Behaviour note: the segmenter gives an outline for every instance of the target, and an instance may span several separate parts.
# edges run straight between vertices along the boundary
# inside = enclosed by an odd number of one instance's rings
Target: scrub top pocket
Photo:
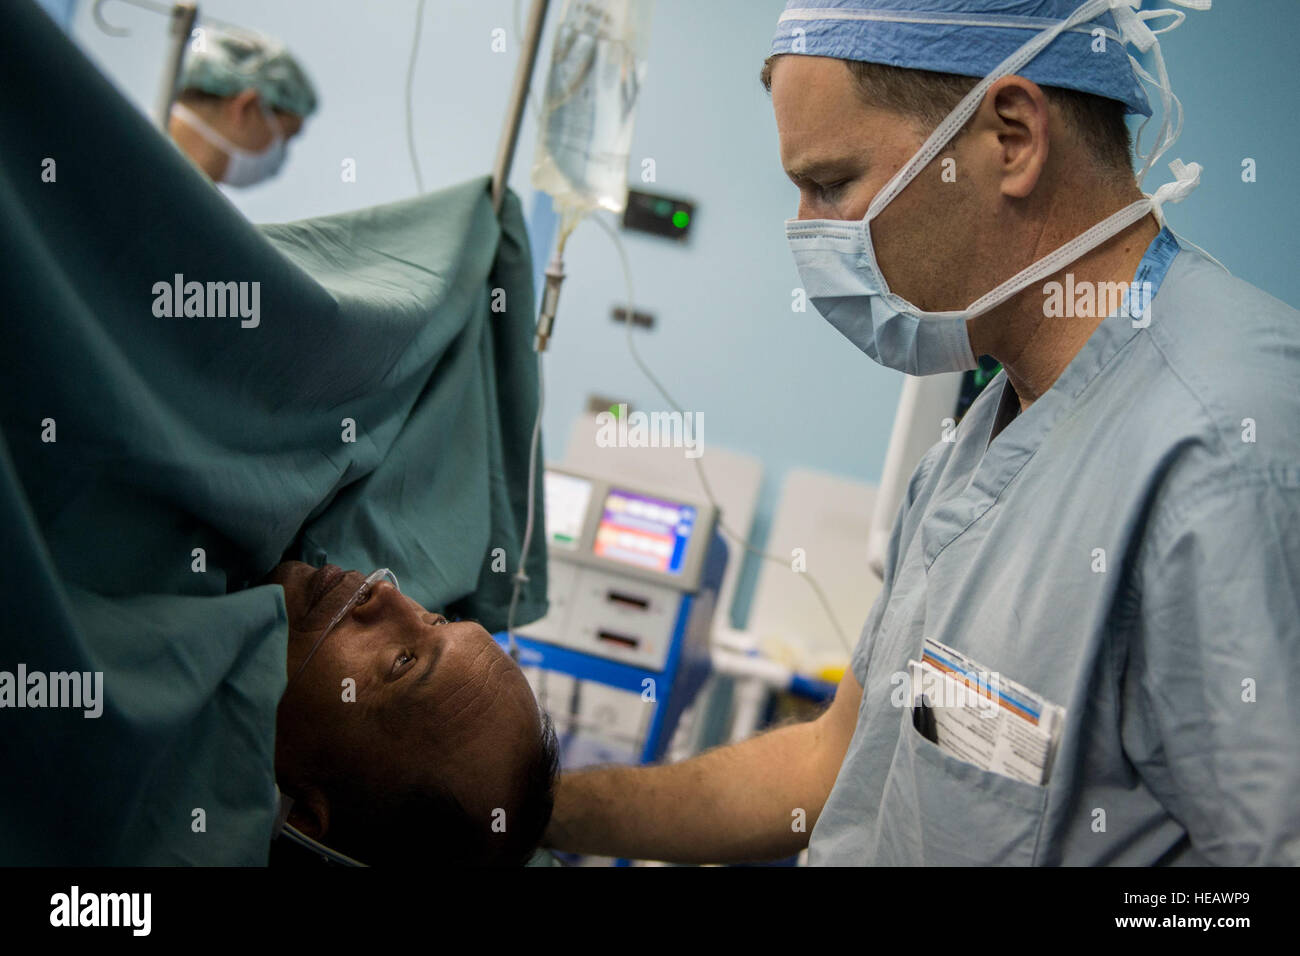
[[[877,863],[887,865],[1029,865],[1033,862],[1048,789],[988,771],[946,753],[913,726],[913,711],[909,706],[901,712],[900,736],[884,787],[877,827],[880,851]]]

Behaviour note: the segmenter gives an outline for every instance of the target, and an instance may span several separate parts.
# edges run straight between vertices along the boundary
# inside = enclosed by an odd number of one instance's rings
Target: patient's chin
[[[316,569],[302,562],[293,561],[279,563],[264,579],[262,583],[279,585],[284,589],[286,609],[290,618],[289,622],[291,627],[296,626],[306,603],[307,584]]]
[[[270,584],[278,584],[287,588],[294,587],[315,571],[311,566],[299,561],[285,561],[276,565],[263,579],[263,583]]]

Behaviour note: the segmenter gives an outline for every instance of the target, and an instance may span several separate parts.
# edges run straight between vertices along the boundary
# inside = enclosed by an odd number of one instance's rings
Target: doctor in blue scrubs
[[[781,17],[763,76],[772,94],[783,164],[801,198],[786,233],[808,298],[828,321],[878,363],[915,375],[962,371],[990,354],[1003,368],[968,411],[952,440],[935,443],[913,473],[889,543],[883,590],[868,618],[834,702],[823,716],[670,766],[589,771],[563,777],[547,842],[573,850],[672,860],[748,860],[784,857],[807,845],[811,864],[1013,865],[1300,864],[1300,313],[1234,276],[1167,228],[1162,207],[1192,192],[1201,172],[1195,162],[1156,164],[1176,138],[1173,97],[1151,25],[1121,0],[793,0]],[[996,718],[965,720],[917,688],[927,672],[971,689]],[[1124,114],[1153,114],[1161,121],[1135,178]],[[1174,174],[1149,196],[1137,187],[1144,173]],[[1149,53],[1150,74],[1127,55],[1128,46]]]

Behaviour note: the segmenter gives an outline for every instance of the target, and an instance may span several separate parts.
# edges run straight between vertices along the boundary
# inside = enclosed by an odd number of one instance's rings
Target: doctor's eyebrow
[[[822,159],[794,165],[785,168],[785,174],[795,184],[819,181],[819,177],[836,176],[842,177],[850,171],[850,165],[856,161],[858,165],[853,169],[853,175],[860,174],[865,164],[860,156],[831,159]]]

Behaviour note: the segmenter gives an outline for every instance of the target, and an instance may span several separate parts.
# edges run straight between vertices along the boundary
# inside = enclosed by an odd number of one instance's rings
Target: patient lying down
[[[463,865],[518,865],[526,862],[541,839],[551,813],[557,764],[555,735],[518,666],[476,622],[452,622],[426,610],[386,581],[373,586],[368,597],[344,616],[310,657],[311,646],[366,579],[360,572],[288,562],[278,566],[266,580],[283,586],[289,621],[288,672],[292,680],[278,708],[275,763],[279,788],[294,800],[288,822],[313,839],[367,864],[440,863]]]

